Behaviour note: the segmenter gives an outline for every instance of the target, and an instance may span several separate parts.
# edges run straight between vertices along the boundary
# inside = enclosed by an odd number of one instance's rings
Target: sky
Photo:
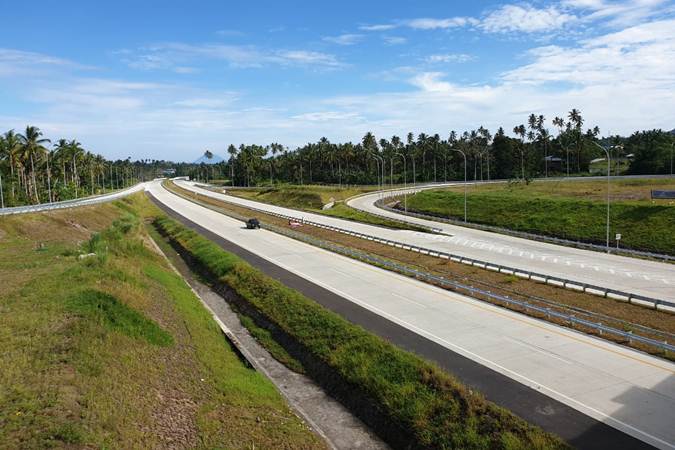
[[[526,2],[413,0],[365,1],[129,1],[101,2],[64,0],[23,2],[0,0],[3,13],[0,29],[0,131],[38,125],[49,139],[77,139],[89,150],[111,158],[194,160],[207,149],[224,156],[228,144],[268,144],[276,141],[291,148],[326,137],[333,142],[358,141],[369,130],[379,138],[404,137],[408,132],[447,135],[452,129],[460,132],[484,126],[494,132],[501,125],[508,133],[531,113],[544,114],[552,132],[556,132],[550,120],[575,108],[581,110],[587,126],[599,126],[602,134],[630,134],[637,129],[675,129],[675,0],[571,0]]]

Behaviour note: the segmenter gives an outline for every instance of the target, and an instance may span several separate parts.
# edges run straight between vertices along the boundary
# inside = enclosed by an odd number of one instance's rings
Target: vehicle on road
[[[260,223],[258,219],[256,218],[250,218],[246,223],[246,228],[249,229],[260,229]]]

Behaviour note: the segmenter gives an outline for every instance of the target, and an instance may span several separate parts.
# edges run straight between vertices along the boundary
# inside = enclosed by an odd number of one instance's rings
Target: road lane
[[[607,342],[487,304],[355,261],[264,230],[245,230],[242,223],[169,193],[157,182],[148,187],[157,200],[210,232],[252,252],[266,260],[437,344],[593,418],[661,448],[675,448],[675,365],[671,363]],[[545,422],[542,418],[551,413],[556,421],[554,406],[546,405],[539,411],[530,411],[529,418]]]
[[[354,198],[348,204],[354,208],[428,227],[443,229],[444,235],[403,230],[394,230],[337,218],[257,202],[204,189],[191,182],[177,181],[179,186],[210,197],[279,214],[303,217],[307,220],[430,249],[546,275],[664,300],[675,301],[675,265],[562,246],[405,216],[377,208],[374,204],[380,194],[376,193]]]

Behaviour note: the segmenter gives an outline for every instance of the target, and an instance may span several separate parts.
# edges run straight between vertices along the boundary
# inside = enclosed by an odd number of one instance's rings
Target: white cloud
[[[562,0],[562,6],[577,9],[590,13],[583,17],[583,21],[590,22],[605,19],[606,21],[605,25],[616,26],[625,26],[634,25],[645,19],[650,18],[668,6],[668,0],[633,0],[613,1],[609,2],[605,0]],[[673,12],[671,5],[670,12]]]
[[[18,50],[14,49],[0,48],[0,76],[13,76],[23,74],[36,74],[49,68],[53,70],[57,68],[73,70],[78,69],[85,69],[90,70],[95,68],[89,66],[81,65],[67,59],[55,57],[39,53]]]
[[[452,18],[439,19],[431,18],[423,18],[413,19],[406,22],[406,25],[414,29],[427,30],[440,29],[444,29],[467,26],[468,25],[476,25],[480,22],[477,19],[468,17],[454,17]]]
[[[337,36],[328,36],[323,38],[323,40],[329,42],[334,43],[340,45],[353,45],[361,41],[364,36],[361,34],[342,34]]]
[[[382,38],[385,43],[389,45],[401,45],[407,43],[407,39],[405,37],[397,36],[383,36]]]
[[[224,61],[232,68],[259,68],[271,65],[304,65],[322,68],[335,68],[342,65],[334,55],[318,52],[302,50],[265,50],[254,46],[210,44],[195,45],[180,43],[165,43],[140,48],[137,52],[124,51],[122,61],[134,68],[145,70],[170,69],[175,71],[178,67],[179,73],[186,73],[184,69],[189,67],[188,71],[200,70],[194,65],[211,61]],[[183,67],[183,72],[179,71]]]
[[[490,13],[482,20],[480,27],[483,31],[500,33],[507,32],[524,32],[528,33],[539,32],[555,31],[561,28],[565,25],[576,20],[575,16],[561,11],[553,6],[543,9],[538,9],[528,4],[521,5],[505,5]]]
[[[293,116],[291,118],[296,120],[305,121],[316,122],[339,121],[354,119],[359,118],[358,113],[354,112],[328,111],[322,111],[318,112],[313,112],[305,113]]]
[[[411,78],[410,83],[426,92],[448,92],[452,89],[452,85],[450,83],[440,80],[444,73],[438,72],[423,72]]]
[[[386,31],[391,30],[397,28],[397,25],[391,24],[377,24],[373,25],[365,25],[359,26],[359,29],[365,31]]]
[[[474,56],[467,54],[461,54],[435,54],[427,56],[424,60],[429,63],[463,63],[475,60]]]

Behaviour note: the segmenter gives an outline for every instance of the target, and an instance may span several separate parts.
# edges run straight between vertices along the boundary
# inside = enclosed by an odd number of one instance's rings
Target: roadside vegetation
[[[389,219],[355,209],[344,203],[345,200],[358,194],[375,190],[377,187],[354,187],[341,189],[337,187],[317,186],[284,186],[272,188],[226,189],[228,194],[256,201],[310,212],[395,229],[405,229],[425,232],[430,230],[425,228]],[[322,206],[329,203],[331,199],[335,202],[334,206],[324,210]]]
[[[305,371],[314,377],[396,448],[442,449],[447,448],[515,449],[546,448],[564,448],[565,444],[558,439],[532,426],[488,401],[433,365],[378,338],[264,274],[205,238],[166,217],[160,217],[153,223],[181,251],[187,253],[194,266],[209,277],[216,287],[225,287],[236,293],[236,307],[260,326],[266,328],[285,349],[303,365]]]
[[[521,183],[508,183],[468,187],[468,222],[494,226],[520,231],[580,241],[604,244],[606,234],[606,180],[589,181],[536,181],[529,184]],[[622,235],[620,247],[670,254],[675,254],[675,200],[650,200],[650,189],[675,190],[675,179],[656,179],[646,180],[618,179],[611,181],[610,236],[612,246],[616,245],[615,232]],[[408,197],[407,204],[409,210],[463,221],[464,207],[463,187],[439,190],[425,191]]]
[[[0,218],[0,338],[3,350],[0,378],[0,446],[10,448],[285,448],[326,448],[290,409],[270,381],[244,364],[230,346],[213,319],[183,280],[171,270],[164,258],[157,253],[147,233],[144,215],[159,212],[140,194],[120,202],[45,213]]]

